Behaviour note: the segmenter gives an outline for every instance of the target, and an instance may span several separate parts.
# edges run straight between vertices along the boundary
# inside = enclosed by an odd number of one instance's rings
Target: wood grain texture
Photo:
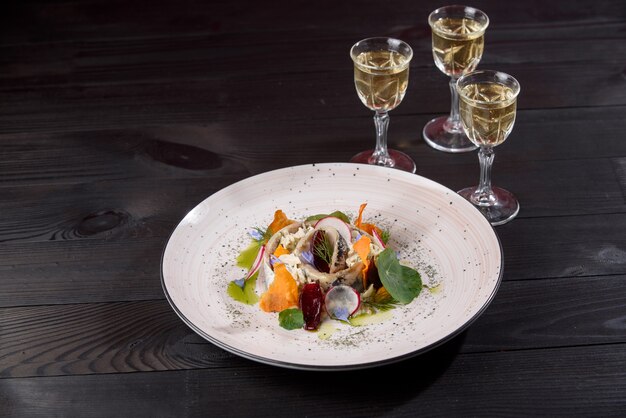
[[[338,71],[349,73],[352,65],[347,52],[360,34],[329,38],[325,30],[218,35],[208,34],[195,34],[177,37],[166,36],[146,38],[84,40],[80,42],[56,42],[0,47],[0,67],[4,69],[0,77],[0,89],[9,91],[26,87],[82,86],[139,83],[161,83],[166,81],[219,79],[236,76],[254,76],[280,73],[283,68],[311,74]],[[511,33],[519,33],[502,24],[494,23],[487,32],[487,45],[480,65],[489,68],[513,64],[520,66],[529,64],[592,63],[598,66],[623,63],[620,59],[626,52],[626,27],[617,28],[603,39],[582,39],[572,43],[572,35],[581,29],[574,28],[565,36],[561,27],[552,25],[543,29],[542,49],[537,48],[537,39],[511,38]],[[396,35],[410,44],[414,52],[411,70],[423,69],[435,75],[439,74],[432,59],[432,46],[430,30],[424,26],[402,31]],[[599,23],[583,30],[590,31],[605,30],[606,24]],[[272,65],[250,65],[269,61]],[[587,54],[580,54],[581,49],[587,50]]]
[[[352,69],[349,65],[346,70],[329,72],[314,76],[310,73],[293,73],[288,78],[280,74],[260,74],[253,78],[246,76],[235,76],[218,79],[122,84],[39,88],[25,93],[19,89],[4,92],[0,108],[0,133],[49,132],[127,128],[155,124],[208,123],[223,121],[251,122],[260,120],[285,122],[305,118],[317,119],[360,116],[370,114],[359,101],[354,89]],[[513,74],[522,85],[533,86],[520,95],[518,105],[520,109],[626,105],[626,88],[623,65],[617,63],[598,66],[578,62],[550,64],[532,63],[525,65],[503,64],[497,69]],[[446,77],[431,68],[418,68],[411,72],[411,79],[417,81],[410,84],[404,101],[391,115],[449,112],[449,94]]]
[[[80,2],[50,2],[43,0],[3,4],[3,14],[8,17],[4,30],[6,43],[33,43],[54,41],[74,41],[88,39],[167,36],[200,33],[224,34],[229,33],[262,33],[267,32],[323,30],[329,35],[348,34],[376,34],[384,35],[417,28],[426,29],[427,15],[442,4],[434,0],[422,1],[417,7],[413,2],[393,1],[389,8],[394,11],[380,18],[380,4],[373,0],[360,1],[357,7],[349,3],[339,4],[331,0],[325,0],[312,4],[305,1],[293,2],[282,0],[274,2],[274,7],[266,9],[258,8],[248,1],[225,3],[186,0],[175,2],[141,0],[130,5],[122,0],[91,0]],[[486,11],[492,18],[492,24],[500,24],[518,32],[522,31],[532,37],[537,35],[536,29],[555,27],[571,31],[571,26],[584,31],[574,31],[576,37],[595,37],[598,33],[583,30],[590,25],[600,24],[607,25],[623,23],[626,13],[626,6],[618,0],[598,2],[588,0],[559,3],[558,7],[545,7],[545,2],[534,0],[516,4],[484,0],[476,0],[472,5]]]
[[[337,118],[327,122],[309,119],[303,119],[282,124],[266,121],[252,123],[218,122],[206,124],[161,125],[128,129],[111,129],[99,131],[11,134],[0,135],[3,152],[0,156],[0,187],[90,183],[99,181],[141,178],[204,178],[218,186],[254,174],[285,166],[319,162],[346,161],[358,151],[374,144],[374,128],[370,115],[365,110],[359,118]],[[602,108],[586,108],[519,111],[513,132],[508,140],[496,149],[495,175],[504,173],[508,164],[532,161],[573,160],[586,171],[584,159],[599,159],[596,164],[609,166],[600,159],[626,155],[626,143],[621,136],[626,127],[626,105]],[[474,153],[453,156],[435,151],[421,139],[421,127],[437,114],[392,116],[389,140],[391,145],[412,155],[418,163],[418,173],[430,177],[438,174],[439,168],[454,170],[456,166],[478,164]],[[438,175],[437,180],[445,183],[466,176]],[[586,176],[578,181],[594,182],[600,174]],[[588,185],[578,187],[585,192],[602,189]],[[554,176],[545,183],[567,181]],[[601,180],[610,186],[612,174]]]
[[[246,360],[235,361],[235,357],[199,337],[179,319],[165,300],[119,303],[104,303],[6,308],[0,310],[0,377],[17,377],[117,373],[205,368],[221,368],[247,364]],[[461,353],[479,353],[584,345],[626,343],[623,307],[626,303],[626,276],[619,276],[539,280],[529,283],[516,281],[503,283],[491,307],[464,334],[457,349]]]
[[[454,341],[429,354],[394,365],[371,370],[333,374],[332,379],[341,379],[341,390],[330,383],[328,373],[303,372],[273,368],[261,365],[238,365],[230,368],[159,373],[142,373],[14,379],[0,379],[0,400],[8,417],[46,417],[67,415],[89,417],[107,417],[114,410],[126,415],[140,417],[203,416],[209,413],[215,416],[383,416],[413,417],[418,410],[432,416],[468,415],[493,416],[520,416],[539,415],[622,416],[626,403],[623,394],[626,389],[626,373],[623,368],[625,344],[480,354],[457,355]],[[363,382],[382,381],[375,393],[363,389]],[[412,382],[391,378],[391,376],[413,376]]]
[[[466,332],[435,350],[396,365],[371,370],[330,375],[277,369],[238,358],[203,340],[184,325],[164,299],[159,277],[160,256],[168,236],[182,217],[201,200],[229,184],[258,173],[292,165],[347,160],[356,152],[373,145],[372,115],[356,98],[348,49],[357,39],[384,34],[407,40],[415,50],[407,99],[391,114],[390,145],[409,153],[418,162],[418,172],[455,190],[476,182],[479,173],[475,154],[449,155],[432,150],[420,137],[426,121],[449,110],[448,80],[433,65],[427,16],[441,2],[394,0],[384,6],[373,0],[356,2],[279,0],[270,4],[249,1],[151,0],[28,0],[0,2],[0,381],[1,417],[140,416],[622,416],[626,406],[626,322],[626,140],[626,3],[622,0],[509,2],[477,0],[471,4],[487,12],[491,19],[481,66],[514,74],[522,86],[516,125],[509,139],[495,150],[494,183],[514,191],[523,206],[518,219],[497,229],[505,255],[503,284],[490,307]]]
[[[0,218],[0,242],[95,238],[115,238],[120,240],[137,236],[170,235],[164,228],[175,226],[189,210],[216,191],[248,176],[246,169],[227,175],[211,172],[183,174],[182,178],[155,177],[151,179],[135,178],[80,184],[63,184],[22,187],[6,187],[2,189],[6,199],[0,203],[0,208],[6,217]],[[610,159],[524,162],[511,161],[503,157],[497,159],[494,168],[494,184],[512,190],[522,202],[521,218],[609,213],[620,213],[626,210],[621,188]],[[465,164],[445,165],[420,165],[420,171],[423,176],[433,179],[454,190],[477,184],[479,175],[478,162],[474,158],[467,158]],[[527,177],[529,170],[536,176]]]
[[[505,259],[505,279],[521,279],[574,276],[590,276],[598,274],[623,274],[626,267],[626,215],[620,214],[594,216],[527,219],[523,222],[511,223],[498,228],[498,234],[503,244]]]
[[[160,221],[134,219],[132,214],[124,223],[115,223],[120,219],[112,215],[102,216],[102,224],[110,228],[97,232],[89,238],[72,236],[75,227],[68,227],[65,238],[48,241],[49,235],[6,242],[0,247],[0,271],[4,280],[0,280],[0,306],[102,302],[159,299],[163,297],[159,279],[160,259],[167,238],[183,213]],[[504,280],[524,280],[578,276],[582,277],[604,275],[623,274],[626,270],[626,213],[617,214],[519,219],[498,229],[504,252]]]

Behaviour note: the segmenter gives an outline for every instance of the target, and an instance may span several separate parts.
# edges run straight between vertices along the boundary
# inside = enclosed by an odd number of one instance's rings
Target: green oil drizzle
[[[439,283],[439,284],[431,288],[428,288],[429,291],[434,295],[441,293],[443,289],[443,283]]]
[[[354,326],[363,326],[377,324],[381,323],[393,318],[393,312],[390,310],[386,311],[380,311],[376,313],[372,314],[362,314],[352,318],[349,321],[350,324]]]
[[[249,269],[251,268],[262,245],[262,242],[253,240],[250,244],[246,249],[242,250],[238,257],[236,258],[236,262],[237,266],[245,269]]]
[[[324,321],[320,326],[317,332],[318,332],[318,338],[322,340],[328,340],[333,334],[339,330],[339,329],[334,326],[332,322],[328,321]]]
[[[255,291],[257,276],[258,278],[258,273],[255,273],[252,277],[245,282],[243,289],[234,282],[230,282],[227,289],[227,293],[235,300],[242,303],[250,305],[256,304],[259,300],[259,298]]]

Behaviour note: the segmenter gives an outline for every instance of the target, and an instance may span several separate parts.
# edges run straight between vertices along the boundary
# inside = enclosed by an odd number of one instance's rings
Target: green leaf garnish
[[[388,292],[394,299],[403,304],[409,304],[414,298],[418,296],[422,288],[422,283],[420,275],[416,270],[400,264],[395,253],[392,249],[388,248],[378,255],[377,262],[377,266],[380,279],[383,285]]]
[[[255,291],[256,281],[258,276],[258,272],[257,272],[245,282],[243,289],[233,281],[230,282],[227,288],[227,293],[235,300],[241,302],[245,304],[252,305],[256,304],[259,300],[259,298]]]
[[[303,328],[304,324],[304,320],[302,310],[295,308],[292,308],[284,310],[279,313],[279,325],[287,330],[291,330]]]
[[[304,220],[306,221],[304,222],[310,222],[319,220],[326,217],[335,217],[347,223],[350,223],[350,219],[347,215],[340,211],[335,211],[329,214],[321,214],[310,216]]]

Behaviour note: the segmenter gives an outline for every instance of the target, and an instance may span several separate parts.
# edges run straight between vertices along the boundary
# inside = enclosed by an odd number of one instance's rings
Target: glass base
[[[444,128],[444,125],[448,118],[448,116],[442,116],[431,120],[431,121],[426,124],[423,130],[423,137],[426,143],[437,150],[446,152],[455,153],[467,152],[475,150],[477,148],[467,137],[462,131],[457,132],[449,131]]]
[[[412,158],[403,152],[391,149],[387,149],[392,161],[388,164],[382,164],[380,165],[398,169],[409,172],[414,173],[416,172],[416,165]],[[370,164],[375,165],[375,159],[372,157],[375,150],[367,150],[359,153],[350,159],[350,163]]]
[[[497,187],[492,187],[493,195],[489,196],[488,203],[483,203],[478,201],[477,191],[477,187],[468,187],[457,192],[462,196],[476,207],[487,219],[493,226],[505,224],[515,218],[519,212],[520,208],[519,202],[512,193],[504,189]]]

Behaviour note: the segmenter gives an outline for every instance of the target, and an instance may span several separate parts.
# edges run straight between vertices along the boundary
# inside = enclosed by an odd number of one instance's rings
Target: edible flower
[[[303,260],[304,261],[309,264],[312,265],[314,265],[314,258],[313,253],[309,250],[302,252],[300,255]]]
[[[263,240],[264,236],[263,235],[258,229],[253,229],[248,232],[248,233],[251,238],[256,241],[260,241]]]

